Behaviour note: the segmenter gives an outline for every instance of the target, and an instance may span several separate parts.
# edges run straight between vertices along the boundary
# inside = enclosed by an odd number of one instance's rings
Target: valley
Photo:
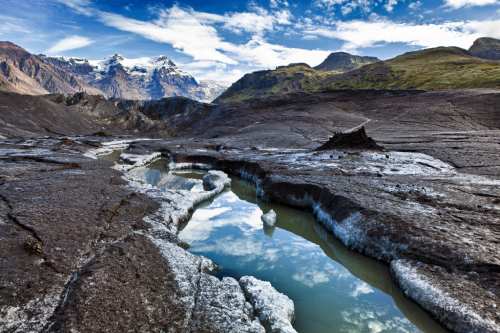
[[[500,248],[500,143],[498,39],[480,38],[467,50],[454,47],[429,48],[385,60],[336,52],[314,68],[303,62],[247,74],[231,85],[217,81],[197,81],[167,57],[129,59],[117,54],[98,61],[75,58],[36,56],[9,42],[0,43],[0,275],[0,332],[138,332],[259,332],[300,333],[342,331],[391,332],[500,332]]]

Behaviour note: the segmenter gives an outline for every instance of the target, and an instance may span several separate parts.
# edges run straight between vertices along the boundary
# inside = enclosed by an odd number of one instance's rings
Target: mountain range
[[[383,61],[375,57],[364,57],[338,51],[329,55],[324,62],[314,68],[305,63],[298,63],[278,67],[274,70],[257,71],[245,75],[233,84],[216,81],[198,81],[188,73],[178,68],[172,59],[164,56],[129,59],[117,54],[95,61],[80,58],[52,57],[32,54],[9,42],[0,42],[0,90],[36,95],[84,92],[88,94],[100,94],[107,98],[138,100],[160,100],[166,97],[184,96],[196,101],[222,103],[245,100],[256,97],[278,95],[294,92],[312,92],[348,89],[405,89],[424,90],[445,89],[500,88],[500,40],[489,38],[480,38],[467,50],[456,47],[440,47],[411,52]]]
[[[90,85],[99,89],[108,97],[142,100],[157,100],[167,97],[183,96],[199,101],[210,102],[227,88],[231,83],[206,80],[198,82],[188,73],[179,69],[171,58],[164,56],[135,58],[137,59],[128,59],[119,54],[115,54],[99,61],[94,61],[78,58],[54,57],[48,57],[44,55],[39,55],[40,58],[62,70],[67,72]]]
[[[361,61],[358,57],[343,53],[334,53],[328,57],[333,64],[353,62],[353,67],[328,65],[328,58],[322,65],[312,68],[305,64],[294,64],[273,70],[256,72],[248,74],[236,82],[213,102],[224,103],[232,101],[238,101],[261,96],[269,96],[296,91],[314,92],[319,91],[349,89],[411,89],[424,90],[445,89],[500,88],[500,40],[489,38],[480,38],[467,50],[456,47],[443,47],[431,48],[407,53],[385,61],[379,61],[375,58],[367,57]]]
[[[210,102],[231,85],[227,82],[204,80],[198,81],[188,73],[179,69],[172,59],[163,56],[147,58],[128,59],[118,54],[96,61],[79,58],[53,57],[42,55],[33,55],[22,48],[10,42],[0,42],[0,90],[9,91],[31,95],[85,92],[89,94],[100,94],[107,98],[120,98],[142,100],[156,100],[168,97],[183,96],[203,102]]]

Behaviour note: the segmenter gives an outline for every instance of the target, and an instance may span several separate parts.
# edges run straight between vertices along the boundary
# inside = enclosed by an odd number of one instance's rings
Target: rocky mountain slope
[[[469,53],[475,56],[483,59],[492,60],[500,60],[500,40],[492,38],[478,38],[469,49]]]
[[[108,97],[142,100],[159,100],[165,97],[183,96],[205,102],[210,102],[229,86],[227,82],[205,81],[198,82],[189,74],[179,69],[171,59],[164,56],[150,58],[146,57],[134,59],[128,59],[120,55],[116,54],[99,61],[90,61],[86,59],[74,58],[39,56],[45,61],[73,75],[104,92]]]
[[[9,42],[0,42],[0,90],[8,91],[31,95],[55,93],[65,93],[86,92],[90,94],[103,94],[100,90],[87,84],[70,74],[49,63],[44,62],[38,57],[31,54],[22,48]]]
[[[352,55],[348,53],[344,52],[336,52],[330,54],[325,60],[324,62],[314,68],[314,69],[324,71],[334,71],[340,73],[348,72],[349,71],[354,70],[360,67],[371,63],[375,63],[381,60],[375,57],[363,56]]]
[[[410,52],[388,60],[371,63],[363,66],[358,62],[353,65],[359,68],[343,73],[318,71],[319,67],[323,69],[347,68],[350,61],[355,57],[350,55],[348,62],[342,54],[333,54],[321,65],[313,69],[307,66],[289,66],[286,70],[279,68],[274,71],[264,71],[248,74],[234,84],[215,101],[219,103],[243,100],[254,97],[288,93],[292,91],[305,91],[310,92],[343,89],[417,89],[421,90],[446,89],[500,88],[500,61],[487,59],[500,58],[498,50],[500,44],[498,40],[486,38],[477,40],[471,48],[472,53],[458,47],[440,47]],[[335,59],[340,65],[335,65]]]

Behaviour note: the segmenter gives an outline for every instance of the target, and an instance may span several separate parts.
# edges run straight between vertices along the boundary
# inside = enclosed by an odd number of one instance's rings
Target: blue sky
[[[234,81],[246,73],[296,62],[305,62],[312,66],[318,65],[330,52],[341,51],[387,59],[406,52],[437,46],[458,46],[467,49],[476,38],[485,36],[500,38],[500,0],[321,0],[182,1],[94,0],[0,0],[0,40],[10,41],[36,54],[71,56],[97,60],[116,53],[131,58],[164,55],[172,58],[177,65],[197,78]]]

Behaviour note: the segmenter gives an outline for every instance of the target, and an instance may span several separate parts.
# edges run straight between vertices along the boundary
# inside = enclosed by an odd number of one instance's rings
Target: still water
[[[270,281],[277,290],[285,294],[295,302],[296,319],[293,326],[300,333],[363,332],[377,333],[382,332],[447,332],[424,311],[413,302],[405,298],[397,286],[391,281],[388,265],[348,250],[334,237],[325,231],[311,214],[276,204],[264,202],[257,197],[254,184],[233,176],[232,187],[212,200],[197,207],[189,221],[180,227],[180,237],[191,245],[190,252],[206,256],[224,268],[216,275],[220,278],[228,276],[238,279],[247,274],[262,280]],[[159,160],[146,167],[136,169],[130,172],[148,183],[161,189],[181,189],[193,191],[203,191],[202,178],[205,172],[196,170],[168,171],[166,161]],[[267,213],[272,208],[277,214],[276,227],[268,228],[261,222],[261,215]]]

